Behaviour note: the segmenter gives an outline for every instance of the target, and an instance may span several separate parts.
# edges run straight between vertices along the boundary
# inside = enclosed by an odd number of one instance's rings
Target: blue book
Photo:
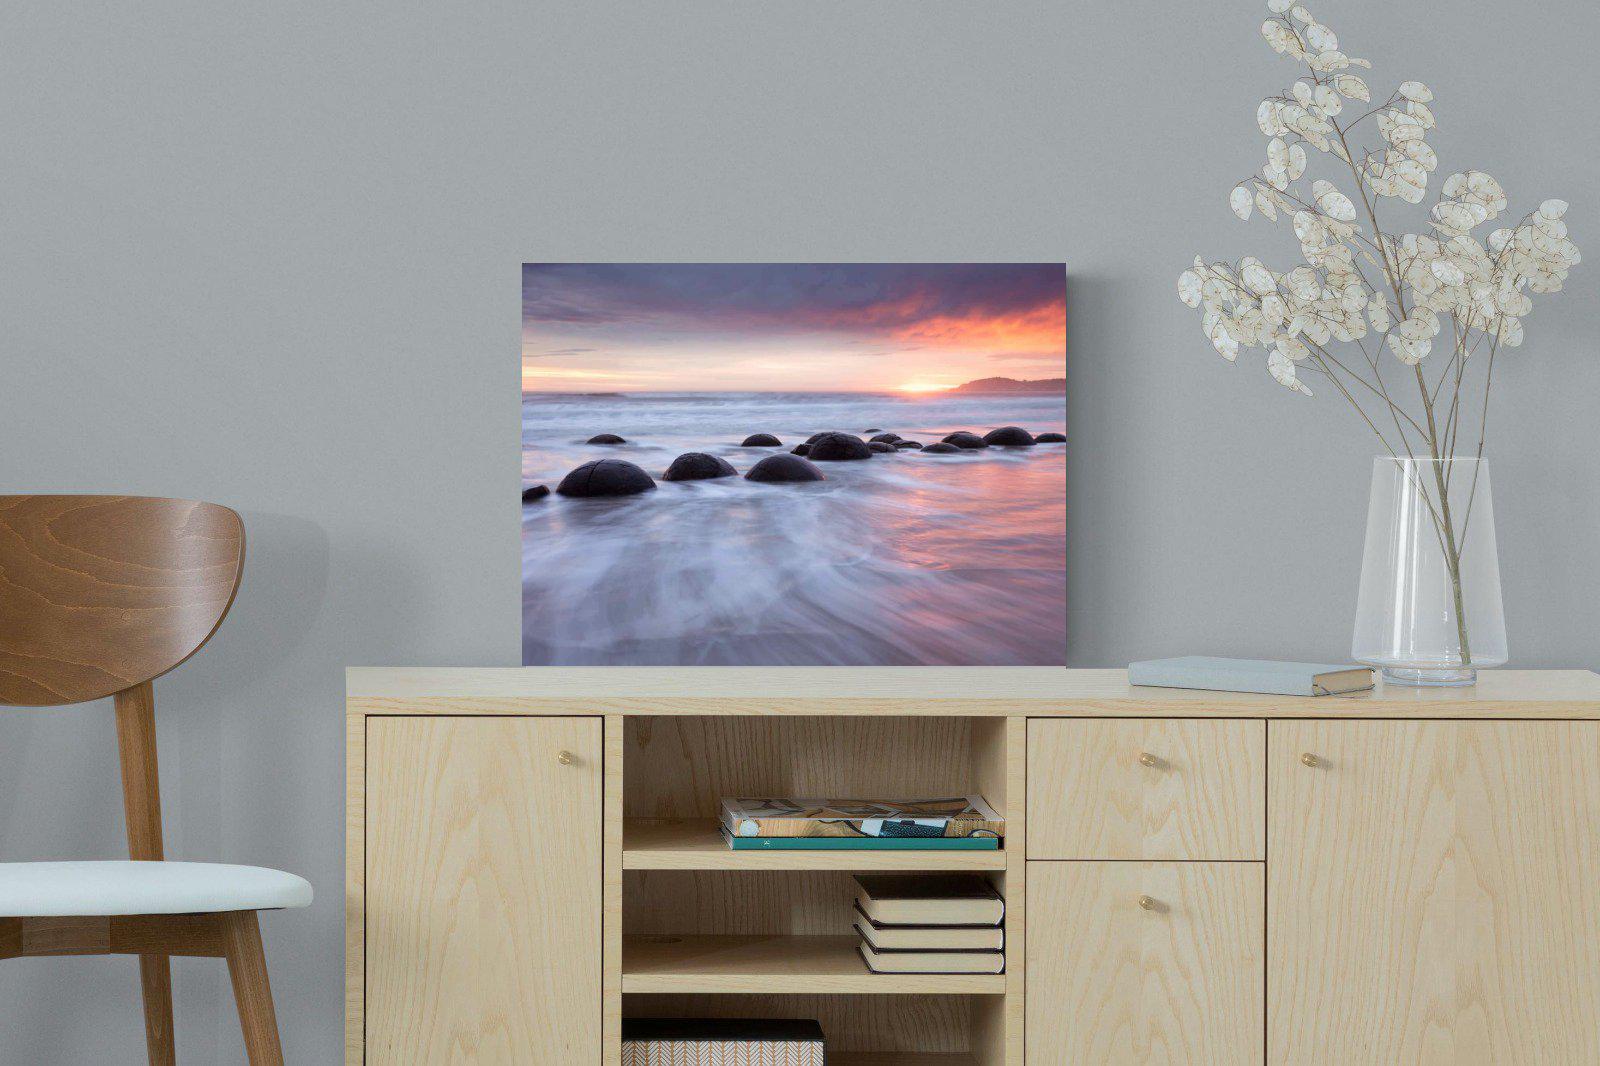
[[[1298,696],[1336,695],[1374,688],[1374,673],[1370,668],[1336,664],[1238,659],[1198,656],[1185,656],[1173,658],[1134,662],[1129,665],[1129,682],[1133,685],[1208,690],[1264,693]]]

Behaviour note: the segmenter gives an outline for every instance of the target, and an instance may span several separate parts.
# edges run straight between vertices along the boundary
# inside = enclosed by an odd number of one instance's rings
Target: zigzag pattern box
[[[818,1022],[807,1020],[624,1019],[623,1028],[622,1066],[825,1066],[824,1038]]]

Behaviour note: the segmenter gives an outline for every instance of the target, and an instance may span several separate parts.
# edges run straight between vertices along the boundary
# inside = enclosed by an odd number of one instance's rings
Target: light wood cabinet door
[[[1578,1064],[1600,1062],[1600,722],[1273,721],[1269,736],[1269,1043],[1272,1063]]]
[[[1265,846],[1265,723],[1257,720],[1219,721],[1181,720],[1031,720],[1028,726],[1028,855],[1037,859],[1191,860],[1262,860]]]
[[[1263,1061],[1263,938],[1264,872],[1255,862],[1038,862],[1028,863],[1026,1050],[1028,1062],[1058,1066],[1148,1064],[1248,1066]]]
[[[366,970],[366,1062],[370,1064],[454,1064],[599,1063],[601,1051],[601,720],[594,718],[440,717],[374,717],[367,719]]]

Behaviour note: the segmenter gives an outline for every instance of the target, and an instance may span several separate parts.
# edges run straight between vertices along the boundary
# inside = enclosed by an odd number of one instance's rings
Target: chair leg
[[[169,960],[165,955],[140,955],[139,960],[148,1054],[149,1066],[175,1066],[176,1061],[173,1025],[172,993]]]
[[[249,1063],[253,1066],[282,1066],[283,1060],[256,911],[240,911],[222,914],[223,942]]]

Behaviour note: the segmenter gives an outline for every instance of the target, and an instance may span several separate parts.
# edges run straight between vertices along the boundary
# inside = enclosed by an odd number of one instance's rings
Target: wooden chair
[[[214,504],[184,500],[98,496],[0,496],[0,705],[32,707],[73,704],[113,696],[130,861],[0,863],[0,959],[20,956],[138,954],[149,1061],[160,1066],[175,1063],[169,955],[226,958],[250,1063],[258,1066],[283,1062],[257,919],[258,910],[308,906],[313,892],[305,880],[281,871],[209,863],[163,862],[152,683],[202,648],[226,616],[238,587],[244,555],[244,526],[235,511]]]

